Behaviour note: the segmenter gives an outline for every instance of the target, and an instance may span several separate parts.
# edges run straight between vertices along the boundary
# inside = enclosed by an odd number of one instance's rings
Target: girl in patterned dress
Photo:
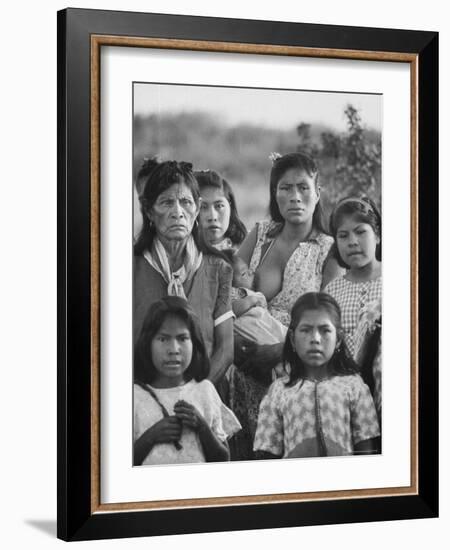
[[[373,400],[369,389],[357,372],[357,366],[349,354],[342,332],[339,306],[329,294],[312,292],[299,297],[293,308],[288,334],[284,345],[283,356],[285,364],[290,367],[290,376],[274,381],[261,403],[254,445],[257,458],[285,458],[323,456],[336,456],[356,454],[371,454],[375,452],[374,438],[379,437],[379,427]]]
[[[290,312],[298,297],[307,292],[319,290],[340,273],[340,269],[330,252],[334,239],[327,233],[323,219],[318,167],[312,158],[297,151],[283,155],[273,154],[269,185],[270,197],[269,207],[270,219],[258,222],[241,245],[238,254],[249,267],[254,279],[254,290],[263,293],[266,299],[269,313],[287,328],[290,321]],[[234,344],[234,363],[238,368],[231,367],[230,388],[230,404],[244,428],[235,440],[236,449],[232,449],[232,457],[246,460],[254,458],[252,448],[260,402],[272,381],[273,370],[282,360],[283,343],[270,345],[256,346],[250,341],[235,337]]]
[[[186,300],[177,296],[168,296],[152,304],[144,321],[135,352],[134,419],[134,465],[221,461],[230,460],[227,439],[240,429],[240,425],[233,413],[222,402],[213,384],[207,378],[209,371],[209,360],[197,317]]]
[[[381,216],[373,201],[366,197],[350,197],[342,200],[337,204],[331,216],[331,230],[335,239],[336,257],[341,266],[347,269],[345,275],[337,278],[325,287],[324,291],[332,295],[338,303],[342,312],[342,323],[345,341],[353,357],[358,361],[363,377],[373,393],[378,413],[381,417],[381,329],[382,270],[381,255]],[[362,343],[370,339],[372,343],[364,348],[371,348],[371,353],[362,353]],[[371,323],[369,317],[377,317]]]

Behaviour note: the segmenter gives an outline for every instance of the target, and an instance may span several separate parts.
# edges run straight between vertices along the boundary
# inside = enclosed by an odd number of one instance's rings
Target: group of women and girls
[[[248,233],[238,214],[235,197],[228,182],[213,170],[195,172],[191,163],[145,159],[135,182],[143,218],[142,229],[134,245],[134,465],[151,464],[380,453],[381,382],[381,217],[374,203],[366,197],[345,197],[334,206],[327,229],[322,210],[317,166],[312,158],[299,152],[273,156],[269,187],[269,219],[260,222]]]

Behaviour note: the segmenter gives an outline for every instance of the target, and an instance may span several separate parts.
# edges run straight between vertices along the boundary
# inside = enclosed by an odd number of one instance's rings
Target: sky
[[[164,84],[134,83],[134,111],[136,115],[158,114],[203,111],[220,118],[224,124],[232,126],[243,123],[247,123],[283,130],[295,127],[300,122],[325,124],[339,131],[346,130],[344,110],[349,103],[358,109],[366,127],[382,131],[382,95],[311,91],[238,88],[225,87]]]

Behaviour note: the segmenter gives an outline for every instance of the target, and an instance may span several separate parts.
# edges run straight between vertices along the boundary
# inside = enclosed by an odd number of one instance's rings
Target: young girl
[[[240,425],[233,413],[223,404],[212,383],[205,379],[209,373],[209,362],[196,315],[185,299],[174,296],[168,296],[154,303],[149,309],[136,345],[135,359],[134,412],[134,465],[149,464],[219,461],[229,460],[227,438],[239,431]]]
[[[339,306],[329,294],[312,292],[299,297],[292,310],[290,325],[283,352],[285,364],[290,366],[290,376],[274,381],[261,404],[254,446],[258,458],[282,458],[347,455],[374,452],[374,439],[379,435],[379,426],[372,397],[368,388],[357,373],[357,366],[351,358],[343,339]]]
[[[245,226],[239,217],[234,194],[230,185],[220,174],[212,170],[206,170],[202,171],[196,171],[194,174],[199,186],[201,197],[201,206],[198,220],[204,236],[205,240],[214,247],[219,250],[230,249],[228,248],[237,249],[246,236],[247,232]]]
[[[381,320],[382,275],[381,252],[381,216],[374,203],[367,197],[359,198],[352,197],[341,200],[332,213],[330,225],[335,242],[337,260],[341,266],[347,268],[345,275],[337,278],[327,285],[324,291],[332,295],[338,303],[342,312],[342,322],[345,340],[353,357],[358,360],[364,378],[370,384],[379,415],[381,411],[381,356],[378,352],[380,335],[378,330],[378,343],[372,340],[371,348],[375,351],[371,360],[361,352],[360,345],[356,345],[364,339],[359,334],[364,325],[369,325],[367,318],[376,316]]]

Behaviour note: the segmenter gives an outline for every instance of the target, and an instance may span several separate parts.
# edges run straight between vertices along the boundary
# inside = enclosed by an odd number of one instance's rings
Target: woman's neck
[[[286,221],[281,231],[280,236],[284,239],[289,242],[295,241],[300,242],[307,240],[311,233],[313,229],[312,219],[306,222],[299,224],[292,224]]]
[[[186,242],[187,244],[187,238],[182,240],[168,240],[163,238],[159,238],[164,247],[168,257],[169,264],[172,270],[172,271],[176,271],[182,267],[184,261]]]
[[[345,277],[350,281],[355,282],[364,282],[377,279],[381,274],[381,261],[375,260],[371,262],[360,268],[356,268],[350,269],[347,273]]]

